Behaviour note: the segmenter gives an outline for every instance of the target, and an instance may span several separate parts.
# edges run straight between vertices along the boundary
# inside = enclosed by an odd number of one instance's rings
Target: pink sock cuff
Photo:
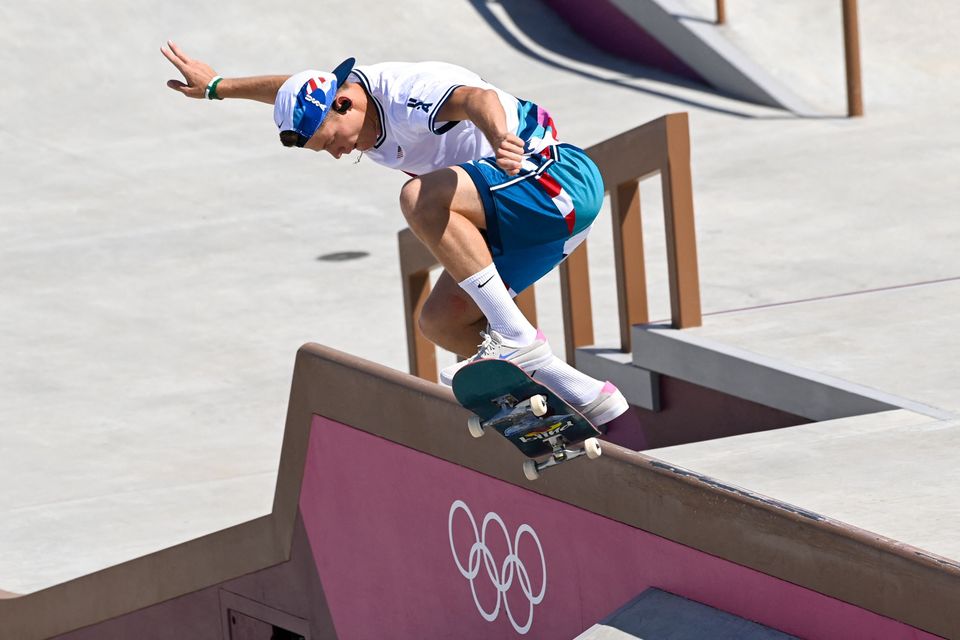
[[[616,393],[618,390],[616,386],[612,383],[610,381],[606,381],[604,386],[601,391],[601,393],[610,393],[608,394]]]

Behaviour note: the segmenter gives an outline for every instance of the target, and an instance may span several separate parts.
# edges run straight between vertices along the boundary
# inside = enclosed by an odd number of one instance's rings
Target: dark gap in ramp
[[[648,589],[635,599],[606,618],[597,626],[578,636],[577,640],[625,640],[630,637],[642,640],[763,640],[799,640],[794,636],[777,631],[765,626],[688,599],[656,589]]]

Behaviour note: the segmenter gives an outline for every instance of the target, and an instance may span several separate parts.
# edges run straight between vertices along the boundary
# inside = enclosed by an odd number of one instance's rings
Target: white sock
[[[595,400],[602,389],[605,383],[592,378],[575,369],[555,355],[549,363],[537,369],[533,377],[539,382],[548,387],[570,404],[577,405],[585,405]]]
[[[484,314],[492,329],[503,336],[506,343],[512,346],[525,346],[531,344],[536,338],[537,332],[522,313],[506,288],[494,264],[492,262],[489,266],[459,283],[460,287],[466,291]]]

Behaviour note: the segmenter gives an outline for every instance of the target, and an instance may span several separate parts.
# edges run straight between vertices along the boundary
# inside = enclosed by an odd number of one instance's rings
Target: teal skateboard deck
[[[537,382],[519,367],[508,361],[482,360],[466,365],[455,374],[452,383],[453,392],[459,403],[475,414],[467,423],[471,434],[479,438],[486,430],[493,429],[515,445],[529,459],[524,465],[525,475],[532,480],[544,469],[584,455],[594,459],[602,453],[597,438],[601,433],[586,418],[547,387]]]

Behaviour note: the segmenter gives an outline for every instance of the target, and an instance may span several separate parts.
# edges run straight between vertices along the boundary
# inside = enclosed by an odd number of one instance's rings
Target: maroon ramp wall
[[[543,0],[544,4],[571,26],[576,32],[596,47],[623,58],[704,84],[708,84],[699,74],[687,65],[645,30],[608,0]]]
[[[607,439],[629,449],[641,451],[794,426],[809,423],[808,419],[668,376],[658,375],[660,410],[656,412],[637,407],[608,424]]]
[[[340,638],[507,638],[519,636],[548,639],[571,638],[648,588],[656,587],[789,633],[808,638],[912,638],[932,636],[820,594],[515,485],[323,418],[315,418],[300,501],[301,512],[335,627]],[[626,486],[597,487],[589,477],[590,488],[601,493],[630,493]],[[592,464],[583,458],[562,471],[574,475]],[[363,452],[361,464],[337,451]],[[517,457],[505,447],[503,457]]]
[[[950,562],[796,508],[608,444],[598,461],[576,460],[531,483],[522,478],[519,454],[500,437],[470,438],[464,425],[467,414],[444,388],[322,347],[309,344],[298,353],[273,512],[269,516],[34,594],[0,600],[0,638],[139,639],[269,639],[278,629],[307,638],[571,638],[649,587],[656,587],[803,638],[923,638],[960,636],[960,612],[952,605],[960,595],[960,570]]]

